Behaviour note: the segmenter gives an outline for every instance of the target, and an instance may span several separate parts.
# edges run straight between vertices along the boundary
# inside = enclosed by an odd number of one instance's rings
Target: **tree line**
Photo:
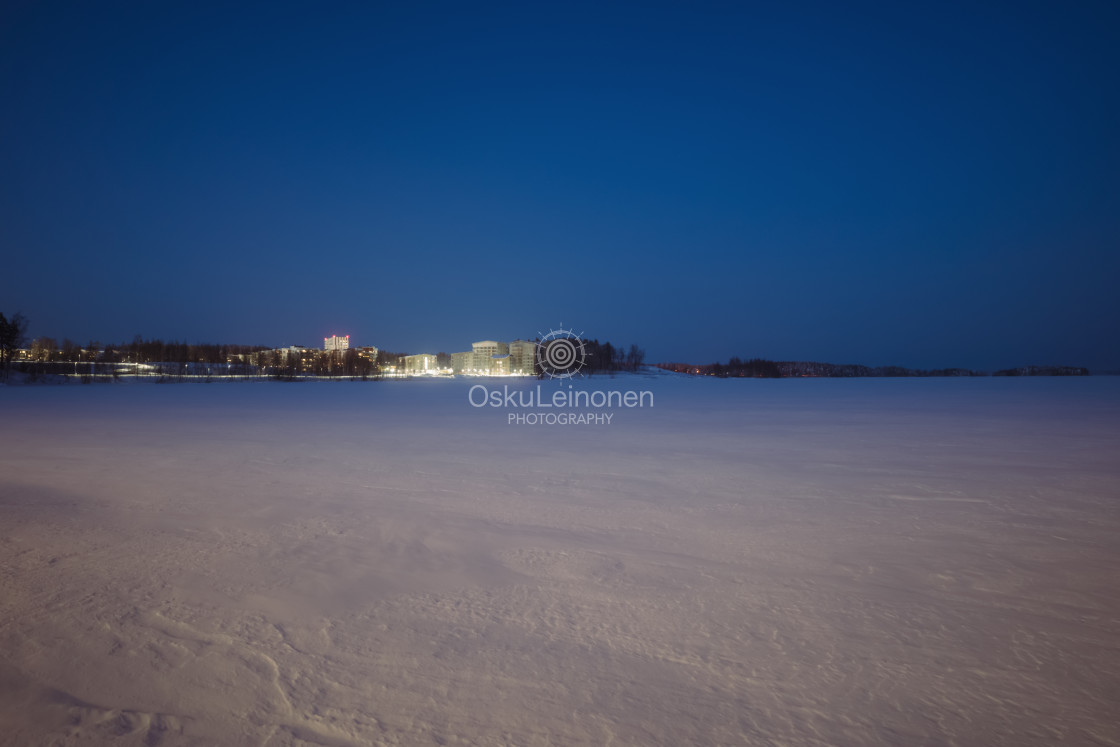
[[[131,374],[155,376],[162,380],[193,377],[248,376],[267,376],[282,380],[294,380],[306,376],[375,377],[391,367],[401,368],[406,354],[381,350],[372,358],[357,349],[342,351],[325,351],[314,349],[273,349],[263,345],[193,343],[144,338],[138,335],[132,341],[123,343],[103,343],[93,339],[83,345],[69,338],[60,341],[44,336],[31,339],[27,359],[19,362],[21,369],[33,379],[50,374],[80,375],[83,381]],[[585,362],[580,371],[588,374],[639,370],[644,363],[645,351],[632,343],[628,348],[595,339],[584,340]],[[9,319],[0,314],[0,365],[6,375],[15,361],[16,354],[27,342],[28,321],[21,313]],[[443,368],[451,367],[451,355],[441,351],[437,356],[437,365]],[[541,375],[539,362],[534,360],[535,373]]]
[[[732,377],[739,378],[743,377],[756,378],[779,378],[783,375],[778,363],[766,359],[756,358],[743,361],[737,357],[732,357],[727,364],[719,363],[705,364],[701,365],[680,363],[666,363],[658,364],[659,368],[676,372],[697,375],[709,375],[724,378]]]
[[[14,365],[32,381],[51,374],[76,375],[84,382],[116,379],[123,375],[145,375],[161,381],[195,378],[266,376],[291,380],[305,376],[373,377],[379,374],[382,366],[397,363],[402,355],[383,351],[372,359],[355,348],[344,351],[297,350],[274,350],[262,345],[193,343],[136,337],[128,343],[104,343],[92,340],[83,345],[70,339],[57,340],[46,336],[31,339],[25,360],[16,361],[16,355],[27,343],[28,320],[18,312],[9,319],[0,313],[0,369],[6,377]]]
[[[626,371],[634,372],[640,369],[644,362],[645,351],[634,344],[630,345],[628,349],[621,347],[617,347],[608,341],[600,342],[596,339],[583,341],[586,358],[585,364],[581,370],[588,373]]]
[[[267,346],[251,345],[192,343],[154,339],[144,339],[138,336],[128,343],[102,343],[98,341],[90,341],[84,346],[70,339],[63,339],[60,343],[49,337],[38,337],[31,342],[30,353],[32,361],[49,362],[155,363],[188,363],[223,364],[241,359],[245,356],[267,350]]]
[[[872,367],[856,364],[838,364],[804,361],[774,361],[758,358],[743,361],[733,356],[726,364],[716,363],[699,365],[682,363],[663,363],[657,365],[662,369],[694,375],[706,375],[724,378],[733,377],[768,378],[813,377],[847,378],[866,377],[958,377],[987,376],[985,372],[961,368],[923,369],[912,369],[899,366],[886,366]],[[1019,376],[1056,375],[1060,376],[1089,375],[1088,369],[1080,367],[1058,366],[1030,366],[1021,368],[996,371],[993,376]]]

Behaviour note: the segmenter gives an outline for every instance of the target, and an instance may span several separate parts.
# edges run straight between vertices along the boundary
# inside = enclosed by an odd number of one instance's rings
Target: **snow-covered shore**
[[[652,407],[613,407],[611,423],[578,426],[511,424],[506,407],[473,406],[469,380],[315,384],[261,382],[200,386],[0,387],[0,744],[605,744],[1107,744],[1120,742],[1113,706],[1120,669],[1120,513],[1120,379],[724,380],[658,375],[595,377],[572,386],[592,390],[650,390]]]

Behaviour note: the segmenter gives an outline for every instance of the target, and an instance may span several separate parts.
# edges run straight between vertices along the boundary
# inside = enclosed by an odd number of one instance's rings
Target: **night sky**
[[[563,324],[592,337],[645,347],[648,361],[710,362],[736,356],[922,367],[1063,364],[1120,369],[1120,3],[907,3],[264,3],[232,9],[233,3],[8,2],[0,11],[0,312],[27,314],[32,336],[125,342],[137,335],[189,341],[319,345],[331,333],[402,353],[465,350],[473,340],[524,338]]]

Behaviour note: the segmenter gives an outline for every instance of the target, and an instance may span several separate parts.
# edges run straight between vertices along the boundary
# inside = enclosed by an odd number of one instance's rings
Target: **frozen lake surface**
[[[985,745],[1120,744],[1120,378],[1042,379],[715,380],[659,375],[582,381],[579,388],[652,390],[654,408],[615,408],[610,426],[508,426],[509,410],[469,405],[470,381],[148,384],[0,388],[0,744],[241,745],[599,745],[778,744]]]

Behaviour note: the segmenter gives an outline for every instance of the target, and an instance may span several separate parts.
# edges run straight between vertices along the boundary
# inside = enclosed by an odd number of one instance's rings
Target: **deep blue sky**
[[[327,333],[351,334],[353,342],[409,352],[466,350],[473,339],[524,337],[563,323],[601,339],[643,345],[650,360],[714,361],[732,356],[989,369],[1037,362],[1120,369],[1120,7],[1115,3],[629,3],[261,3],[48,3],[7,1],[0,13],[0,312],[25,312],[33,335],[121,341],[136,335],[196,341],[318,345]]]

